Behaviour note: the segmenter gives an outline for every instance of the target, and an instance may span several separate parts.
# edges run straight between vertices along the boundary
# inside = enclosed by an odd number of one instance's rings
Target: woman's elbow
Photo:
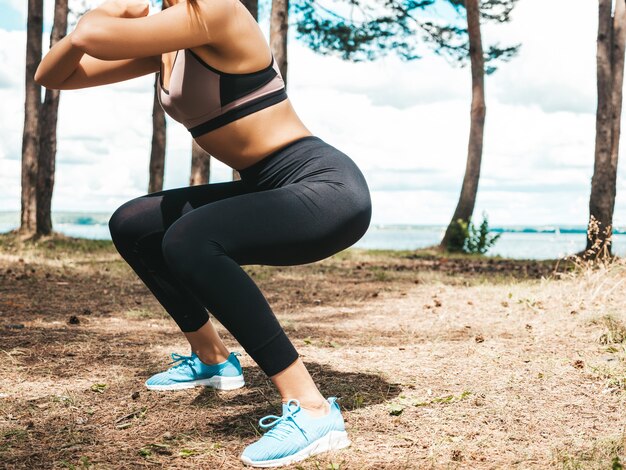
[[[105,60],[109,59],[106,49],[107,35],[102,33],[101,28],[88,23],[81,25],[80,22],[76,29],[72,33],[70,37],[70,42],[73,47],[93,57]],[[104,44],[105,48],[102,47]]]
[[[53,88],[50,83],[41,70],[41,66],[39,66],[35,72],[33,79],[36,84],[42,86],[46,88]]]
[[[40,71],[40,67],[38,67],[37,70],[36,70],[33,78],[36,84],[40,85],[45,86],[42,81],[42,79]]]
[[[38,67],[35,73],[33,78],[35,83],[46,88],[53,88],[50,83],[46,78],[41,71],[41,67],[42,66]]]
[[[62,84],[52,82],[49,78],[45,77],[41,71],[39,66],[35,73],[33,78],[35,83],[48,89],[59,90],[63,89]]]
[[[47,89],[52,90],[64,90],[63,85],[59,84],[52,84],[45,81],[39,81],[35,80],[36,83],[41,86]]]

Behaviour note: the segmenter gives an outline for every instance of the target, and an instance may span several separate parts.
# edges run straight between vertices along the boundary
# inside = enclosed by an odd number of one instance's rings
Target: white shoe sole
[[[254,461],[242,455],[240,458],[244,464],[256,467],[261,467],[266,468],[283,466],[306,459],[311,456],[319,454],[327,451],[336,450],[348,447],[351,443],[345,431],[332,431],[321,438],[315,441],[305,448],[298,452],[292,455],[278,459],[262,461]]]
[[[245,384],[243,375],[229,377],[227,376],[215,376],[210,378],[184,382],[167,385],[150,385],[146,383],[144,384],[149,390],[164,391],[180,390],[193,388],[199,386],[205,386],[214,388],[220,390],[231,390],[243,387]]]

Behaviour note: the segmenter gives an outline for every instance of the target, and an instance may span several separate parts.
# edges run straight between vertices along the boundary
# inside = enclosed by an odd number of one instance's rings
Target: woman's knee
[[[155,209],[155,201],[149,198],[143,196],[130,200],[123,204],[115,210],[110,219],[108,224],[111,237],[114,243],[118,248],[134,242],[143,236],[154,231],[151,214]]]

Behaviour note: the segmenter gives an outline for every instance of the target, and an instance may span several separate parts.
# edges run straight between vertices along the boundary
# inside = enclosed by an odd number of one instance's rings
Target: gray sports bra
[[[174,119],[184,125],[194,138],[248,115],[287,99],[283,78],[272,54],[271,64],[255,72],[237,74],[222,72],[207,64],[195,53],[189,49],[184,49],[182,54],[178,50],[175,56],[170,77],[169,89],[163,88],[162,69],[159,73],[157,96],[164,111]]]

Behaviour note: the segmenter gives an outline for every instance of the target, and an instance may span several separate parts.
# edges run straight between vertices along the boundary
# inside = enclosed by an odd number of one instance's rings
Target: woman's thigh
[[[368,193],[365,198],[342,183],[304,181],[277,188],[240,195],[217,201],[194,209],[177,220],[166,233],[163,243],[178,253],[184,252],[187,260],[196,254],[196,262],[201,262],[202,254],[209,252],[207,247],[211,244],[213,251],[216,245],[239,264],[292,265],[309,263],[326,258],[354,244],[366,232],[371,216],[371,205]]]
[[[131,200],[125,203],[116,210],[109,221],[109,226],[113,239],[136,240],[147,235],[165,231],[177,220],[184,215],[200,207],[223,199],[237,196],[248,193],[251,189],[239,180],[230,182],[215,183],[165,190],[148,194]]]

